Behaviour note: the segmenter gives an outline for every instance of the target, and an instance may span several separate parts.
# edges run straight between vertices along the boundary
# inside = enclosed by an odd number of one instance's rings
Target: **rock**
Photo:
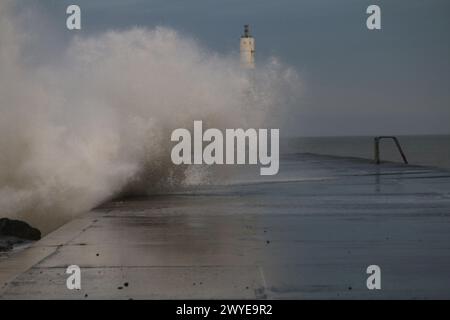
[[[41,232],[37,229],[32,227],[25,222],[17,220],[13,220],[6,218],[0,218],[0,236],[11,236],[23,239],[30,240],[39,240],[41,237]]]
[[[8,242],[2,241],[0,238],[0,252],[4,252],[9,251],[13,248],[12,245]]]
[[[11,251],[14,247],[15,246],[24,243],[26,240],[21,239],[16,237],[0,235],[0,253],[3,252]]]

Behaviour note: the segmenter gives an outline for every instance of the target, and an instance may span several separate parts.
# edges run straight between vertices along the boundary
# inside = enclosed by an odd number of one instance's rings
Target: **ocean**
[[[354,157],[368,159],[374,159],[374,144],[373,137],[365,136],[356,136],[352,137],[304,137],[288,138],[284,140],[282,146],[284,153],[309,153],[347,157]],[[418,136],[397,136],[408,161],[410,164],[436,167],[450,169],[450,135],[420,135]],[[402,162],[402,159],[392,140],[382,140],[380,143],[380,156],[382,161]]]

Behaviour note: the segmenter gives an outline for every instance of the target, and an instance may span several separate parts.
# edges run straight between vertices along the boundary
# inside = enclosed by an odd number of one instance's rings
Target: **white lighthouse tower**
[[[255,66],[255,42],[254,38],[250,35],[249,29],[249,25],[245,25],[244,28],[244,33],[241,37],[240,42],[240,51],[241,63],[242,67],[249,69],[253,69]]]

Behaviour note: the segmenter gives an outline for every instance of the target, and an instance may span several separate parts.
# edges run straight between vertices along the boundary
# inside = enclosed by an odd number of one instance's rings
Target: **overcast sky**
[[[257,45],[257,61],[270,56],[277,56],[284,62],[295,67],[303,80],[304,88],[303,96],[291,116],[286,128],[291,134],[316,135],[430,134],[450,134],[450,0],[399,0],[377,1],[355,0],[130,0],[20,0],[20,4],[36,10],[45,18],[45,27],[54,29],[54,36],[70,39],[71,34],[65,30],[65,8],[70,4],[79,4],[82,9],[82,33],[90,34],[112,29],[124,29],[134,26],[168,26],[194,37],[204,45],[216,51],[226,53],[238,50],[239,38],[244,24],[250,24]],[[382,10],[382,31],[369,31],[366,27],[366,7],[371,4],[379,4]],[[40,39],[33,44],[43,47],[50,43],[48,39]]]

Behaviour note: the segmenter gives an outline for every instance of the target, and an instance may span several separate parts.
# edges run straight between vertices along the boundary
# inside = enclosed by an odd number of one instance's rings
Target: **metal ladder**
[[[380,147],[379,149],[380,140],[385,139],[393,139],[402,157],[405,164],[409,164],[408,163],[407,159],[402,149],[398,139],[394,136],[378,136],[374,138],[374,153],[375,161],[376,165],[381,163],[380,156]]]

